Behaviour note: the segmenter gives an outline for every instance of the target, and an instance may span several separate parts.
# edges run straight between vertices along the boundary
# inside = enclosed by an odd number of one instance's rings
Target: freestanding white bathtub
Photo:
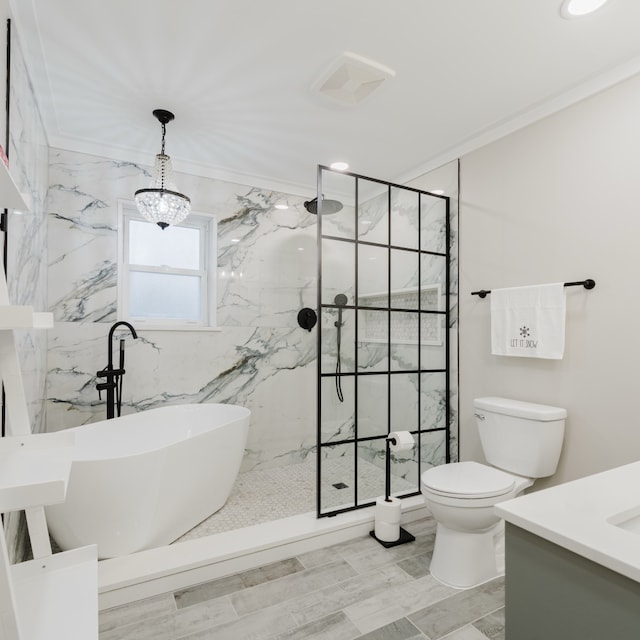
[[[65,503],[46,507],[46,514],[50,532],[57,544],[64,550],[96,543],[99,558],[111,558],[170,543],[218,510],[225,504],[238,474],[248,435],[250,411],[240,406],[204,403],[162,407],[118,418],[75,427],[75,449]]]

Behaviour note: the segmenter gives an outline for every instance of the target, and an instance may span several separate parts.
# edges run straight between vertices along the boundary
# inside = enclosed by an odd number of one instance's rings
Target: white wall
[[[556,476],[536,483],[538,488],[569,480],[640,459],[640,424],[637,401],[640,396],[640,135],[640,77],[636,77],[462,158],[461,167],[460,240],[460,382],[461,458],[483,460],[472,414],[472,398],[485,395],[497,395],[567,407],[568,417],[564,449]],[[472,290],[576,280],[593,278],[598,285],[591,292],[579,287],[567,288],[567,322],[565,355],[562,361],[490,356],[489,300],[469,295]]]

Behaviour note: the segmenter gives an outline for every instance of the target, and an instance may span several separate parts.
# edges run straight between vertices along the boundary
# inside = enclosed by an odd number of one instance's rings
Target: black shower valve
[[[300,327],[309,331],[310,332],[317,323],[317,314],[313,309],[309,308],[302,308],[298,313],[297,319]]]

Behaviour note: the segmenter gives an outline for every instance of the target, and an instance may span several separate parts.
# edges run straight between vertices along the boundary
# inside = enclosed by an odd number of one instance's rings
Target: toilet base
[[[430,568],[431,575],[437,580],[445,585],[460,589],[467,589],[488,581],[504,573],[504,561],[496,556],[496,550],[500,549],[504,531],[504,524],[501,520],[497,525],[486,531],[477,533],[455,531],[438,522],[434,547]]]

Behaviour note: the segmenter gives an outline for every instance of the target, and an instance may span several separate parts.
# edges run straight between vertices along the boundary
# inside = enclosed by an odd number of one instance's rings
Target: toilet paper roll
[[[413,436],[409,431],[399,431],[395,432],[391,432],[386,439],[390,440],[390,450],[393,452],[403,451],[411,449],[415,443]]]
[[[391,497],[389,501],[385,501],[385,497],[380,497],[376,499],[375,514],[375,518],[376,522],[380,521],[390,523],[399,523],[401,516],[401,501],[397,498]]]
[[[377,539],[386,542],[394,542],[398,540],[400,536],[400,523],[389,523],[376,520],[375,524],[374,533]]]

